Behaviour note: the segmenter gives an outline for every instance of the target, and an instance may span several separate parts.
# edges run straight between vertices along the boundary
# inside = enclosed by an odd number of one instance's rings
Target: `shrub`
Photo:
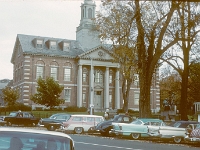
[[[66,110],[68,112],[86,112],[87,110],[87,108],[83,107],[72,106],[68,106],[68,107],[63,110]]]

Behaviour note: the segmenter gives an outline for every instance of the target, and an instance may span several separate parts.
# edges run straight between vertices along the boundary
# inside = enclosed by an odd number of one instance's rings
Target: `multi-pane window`
[[[70,47],[70,43],[66,42],[64,42],[63,45],[63,51],[68,51]]]
[[[87,69],[85,68],[83,68],[83,72],[82,77],[83,79],[82,80],[83,82],[87,82]]]
[[[44,66],[37,66],[36,71],[36,79],[40,78],[39,77],[43,78],[44,76],[43,77],[44,71]]]
[[[112,100],[112,95],[109,95],[109,101],[111,104]]]
[[[72,68],[72,64],[68,62],[64,64],[64,81],[71,81]]]
[[[64,81],[71,81],[71,68],[65,68],[64,71]]]
[[[110,74],[109,77],[109,83],[112,83],[112,74]]]
[[[134,93],[134,105],[139,105],[139,93]]]
[[[109,83],[112,83],[113,79],[113,71],[111,69],[109,72]]]
[[[58,67],[51,67],[51,77],[55,78],[53,79],[56,80],[57,80],[58,72]]]
[[[37,40],[36,43],[36,48],[42,48],[43,46],[43,40]]]
[[[44,66],[45,66],[43,61],[42,60],[38,60],[40,61],[37,61],[36,72],[36,79],[40,78],[38,77],[44,78]]]
[[[101,71],[97,70],[95,73],[95,83],[103,83],[103,76]]]
[[[82,97],[83,101],[83,103],[86,103],[86,93],[83,93]]]
[[[65,102],[70,102],[71,93],[71,89],[65,89],[64,92],[64,96]]]
[[[56,47],[56,42],[55,41],[51,41],[50,44],[50,49],[54,49],[55,51]]]

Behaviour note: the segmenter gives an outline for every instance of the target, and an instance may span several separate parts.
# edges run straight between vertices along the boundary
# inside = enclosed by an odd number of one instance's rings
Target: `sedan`
[[[129,124],[123,123],[113,123],[113,128],[111,132],[109,133],[113,133],[118,136],[125,137],[131,137],[133,139],[138,139],[142,137],[149,137],[148,132],[148,127],[151,128],[157,129],[161,126],[166,126],[166,125],[163,121],[159,119],[145,118],[139,118],[141,119],[136,119],[136,120]]]
[[[192,124],[199,124],[199,122],[193,121],[176,121],[176,123],[175,123],[171,126],[160,127],[159,130],[155,131],[154,133],[152,132],[149,133],[149,135],[156,138],[156,137],[162,140],[162,139],[167,140],[172,140],[176,143],[181,143],[184,139],[186,135],[186,131],[189,125]]]
[[[35,129],[15,128],[9,128],[4,127],[0,128],[0,149],[3,150],[29,150],[59,150],[74,150],[74,142],[72,138],[68,135],[64,133],[49,131],[39,130]]]
[[[57,129],[59,129],[61,124],[69,119],[71,115],[66,113],[56,113],[58,114],[54,114],[48,118],[43,118],[39,121],[38,126],[47,128],[47,130],[53,131]]]

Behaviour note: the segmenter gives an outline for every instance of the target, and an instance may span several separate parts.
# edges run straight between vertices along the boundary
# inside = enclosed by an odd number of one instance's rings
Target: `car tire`
[[[82,134],[83,132],[83,128],[81,127],[75,127],[74,129],[74,133],[77,134]]]
[[[140,138],[140,134],[138,133],[131,133],[131,138],[135,140],[136,140]]]
[[[53,125],[49,125],[47,128],[47,130],[51,131],[55,131],[55,127]]]
[[[175,143],[181,143],[182,142],[182,138],[180,137],[174,137],[173,140]]]

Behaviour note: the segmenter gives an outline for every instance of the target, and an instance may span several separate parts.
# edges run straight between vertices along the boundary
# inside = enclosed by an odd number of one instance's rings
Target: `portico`
[[[108,60],[106,61],[99,60],[98,55],[96,56],[94,55],[95,51],[93,52],[92,51],[93,57],[89,55],[89,60],[88,56],[82,57],[79,61],[78,66],[77,87],[77,105],[78,107],[82,107],[83,103],[83,96],[82,98],[83,92],[83,86],[82,82],[83,76],[83,67],[85,66],[89,68],[89,93],[88,104],[93,105],[94,105],[94,110],[105,110],[106,108],[110,108],[114,105],[115,110],[120,108],[120,101],[119,72],[119,64],[110,62]],[[110,106],[110,90],[114,90],[114,100],[112,106]],[[111,88],[110,83],[112,79],[114,83],[114,88]],[[109,73],[111,69],[114,70],[114,74],[112,74],[112,78]],[[96,51],[100,51],[102,50],[97,49]],[[105,53],[104,55],[109,55]],[[87,59],[83,59],[86,58],[88,58]]]

